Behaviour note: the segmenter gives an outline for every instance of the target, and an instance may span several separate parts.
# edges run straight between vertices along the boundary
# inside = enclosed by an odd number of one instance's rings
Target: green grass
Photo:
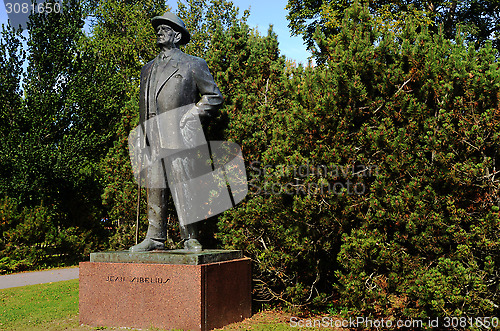
[[[71,280],[60,282],[20,287],[0,290],[0,330],[38,330],[42,329],[55,330],[64,330],[71,326],[78,327],[78,280]],[[67,325],[64,327],[54,320]]]

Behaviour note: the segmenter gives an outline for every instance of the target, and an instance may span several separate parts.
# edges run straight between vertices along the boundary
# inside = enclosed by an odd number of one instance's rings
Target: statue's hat
[[[166,24],[170,26],[175,30],[181,33],[181,39],[178,44],[182,45],[187,44],[190,40],[190,35],[188,31],[185,26],[184,22],[178,17],[174,14],[170,12],[167,12],[161,16],[153,17],[151,21],[154,28],[162,24]]]

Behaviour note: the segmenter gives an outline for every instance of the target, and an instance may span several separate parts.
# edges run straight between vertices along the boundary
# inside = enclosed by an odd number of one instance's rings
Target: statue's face
[[[156,30],[157,34],[157,44],[160,46],[165,46],[169,48],[175,47],[175,44],[179,41],[181,37],[181,33],[180,32],[176,32],[173,28],[168,25],[164,24],[158,26]]]

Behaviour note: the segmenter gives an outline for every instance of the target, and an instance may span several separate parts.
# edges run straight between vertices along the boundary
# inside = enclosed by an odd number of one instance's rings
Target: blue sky
[[[249,25],[257,28],[261,34],[266,34],[271,23],[275,32],[278,36],[279,46],[282,54],[291,59],[303,64],[307,64],[307,59],[310,55],[304,45],[301,37],[292,37],[287,26],[288,22],[286,18],[287,11],[285,9],[287,1],[283,0],[234,0],[232,1],[240,10],[241,15],[245,9],[250,9],[250,16],[248,20]],[[0,24],[7,24],[7,16],[3,0],[0,3]],[[169,0],[167,2],[171,7],[176,8],[177,1]]]

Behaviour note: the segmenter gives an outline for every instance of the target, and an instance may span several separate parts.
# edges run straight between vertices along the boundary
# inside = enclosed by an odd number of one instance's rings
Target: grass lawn
[[[72,326],[78,327],[78,280],[71,280],[69,281],[27,286],[0,290],[0,330],[39,330],[43,329],[54,330],[65,330]]]
[[[97,328],[86,326],[80,326],[78,315],[78,280],[70,280],[61,282],[4,289],[0,290],[0,330],[82,330],[116,330],[124,328]],[[282,312],[266,311],[255,314],[251,319],[227,326],[222,330],[251,330],[262,331],[273,330],[282,331],[299,329],[288,326],[290,315]],[[309,328],[300,328],[304,330]]]

